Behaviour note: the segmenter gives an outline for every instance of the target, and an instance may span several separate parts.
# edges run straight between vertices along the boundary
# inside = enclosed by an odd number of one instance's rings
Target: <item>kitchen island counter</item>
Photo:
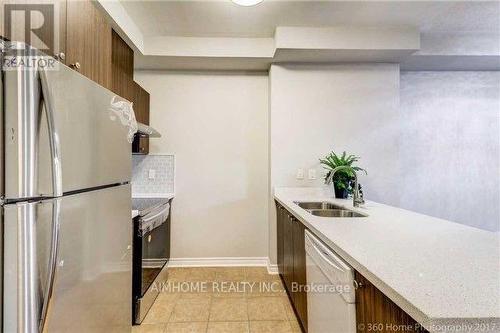
[[[400,307],[431,332],[449,332],[460,328],[459,332],[500,332],[500,255],[499,250],[500,238],[498,233],[486,231],[390,206],[369,201],[360,208],[354,208],[351,200],[333,199],[321,188],[275,188],[273,197],[317,236],[342,257],[355,269]],[[313,216],[294,202],[328,201],[356,211],[368,216],[353,218],[329,218]]]

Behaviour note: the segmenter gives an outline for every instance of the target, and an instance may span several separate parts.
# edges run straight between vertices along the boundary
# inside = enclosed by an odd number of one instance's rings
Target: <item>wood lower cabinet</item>
[[[287,214],[284,216],[283,229],[283,273],[282,273],[285,284],[285,286],[289,292],[292,290],[294,262],[293,253],[294,249],[293,242],[293,225],[294,221],[291,215]]]
[[[282,274],[284,267],[284,251],[283,244],[284,246],[283,231],[284,225],[283,216],[286,215],[286,211],[281,205],[277,204],[276,206],[277,222],[277,264],[280,275]]]
[[[368,333],[372,332],[389,333],[399,332],[412,333],[429,333],[424,328],[372,284],[363,276],[357,272],[355,274],[355,280],[359,283],[360,287],[356,289],[356,311],[357,333]]]
[[[301,324],[304,331],[307,332],[307,294],[299,286],[305,286],[306,282],[306,264],[305,260],[306,256],[305,250],[304,237],[305,226],[277,202],[277,237],[278,269],[298,319]]]
[[[300,222],[294,218],[293,229],[293,282],[295,285],[295,289],[292,293],[293,297],[293,301],[300,321],[303,327],[307,328],[307,294],[304,288],[307,285],[306,270],[305,233],[306,227]]]
[[[307,285],[305,242],[304,235],[306,227],[284,208],[280,203],[276,202],[277,211],[277,256],[278,270],[303,330],[307,333],[307,293],[295,287]],[[355,271],[355,279],[360,287],[356,289],[356,315],[357,333],[392,333],[396,332],[415,333],[429,333],[411,317],[359,273]]]

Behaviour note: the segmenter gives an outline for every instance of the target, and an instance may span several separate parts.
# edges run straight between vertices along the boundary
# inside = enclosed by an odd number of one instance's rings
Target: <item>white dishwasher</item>
[[[308,320],[308,333],[356,333],[356,328],[355,298],[354,283],[354,271],[349,265],[331,250],[327,247],[316,237],[306,230],[305,235],[306,264],[308,289],[307,296]]]

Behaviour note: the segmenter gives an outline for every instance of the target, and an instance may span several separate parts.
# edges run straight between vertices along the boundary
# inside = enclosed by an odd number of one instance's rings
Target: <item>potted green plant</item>
[[[359,161],[359,157],[354,155],[348,155],[345,151],[339,156],[333,151],[320,161],[320,162],[328,172],[325,176],[325,184],[329,185],[333,182],[335,197],[345,199],[352,190],[349,185],[354,178],[354,172],[361,171],[367,174],[367,171],[358,166],[354,165],[354,163]],[[340,166],[344,166],[349,167],[337,171],[332,178],[331,175],[332,170]]]

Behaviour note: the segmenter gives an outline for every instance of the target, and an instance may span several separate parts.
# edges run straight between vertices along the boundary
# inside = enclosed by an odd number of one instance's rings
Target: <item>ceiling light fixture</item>
[[[253,6],[258,4],[262,2],[264,0],[232,0],[233,3],[243,6]]]

